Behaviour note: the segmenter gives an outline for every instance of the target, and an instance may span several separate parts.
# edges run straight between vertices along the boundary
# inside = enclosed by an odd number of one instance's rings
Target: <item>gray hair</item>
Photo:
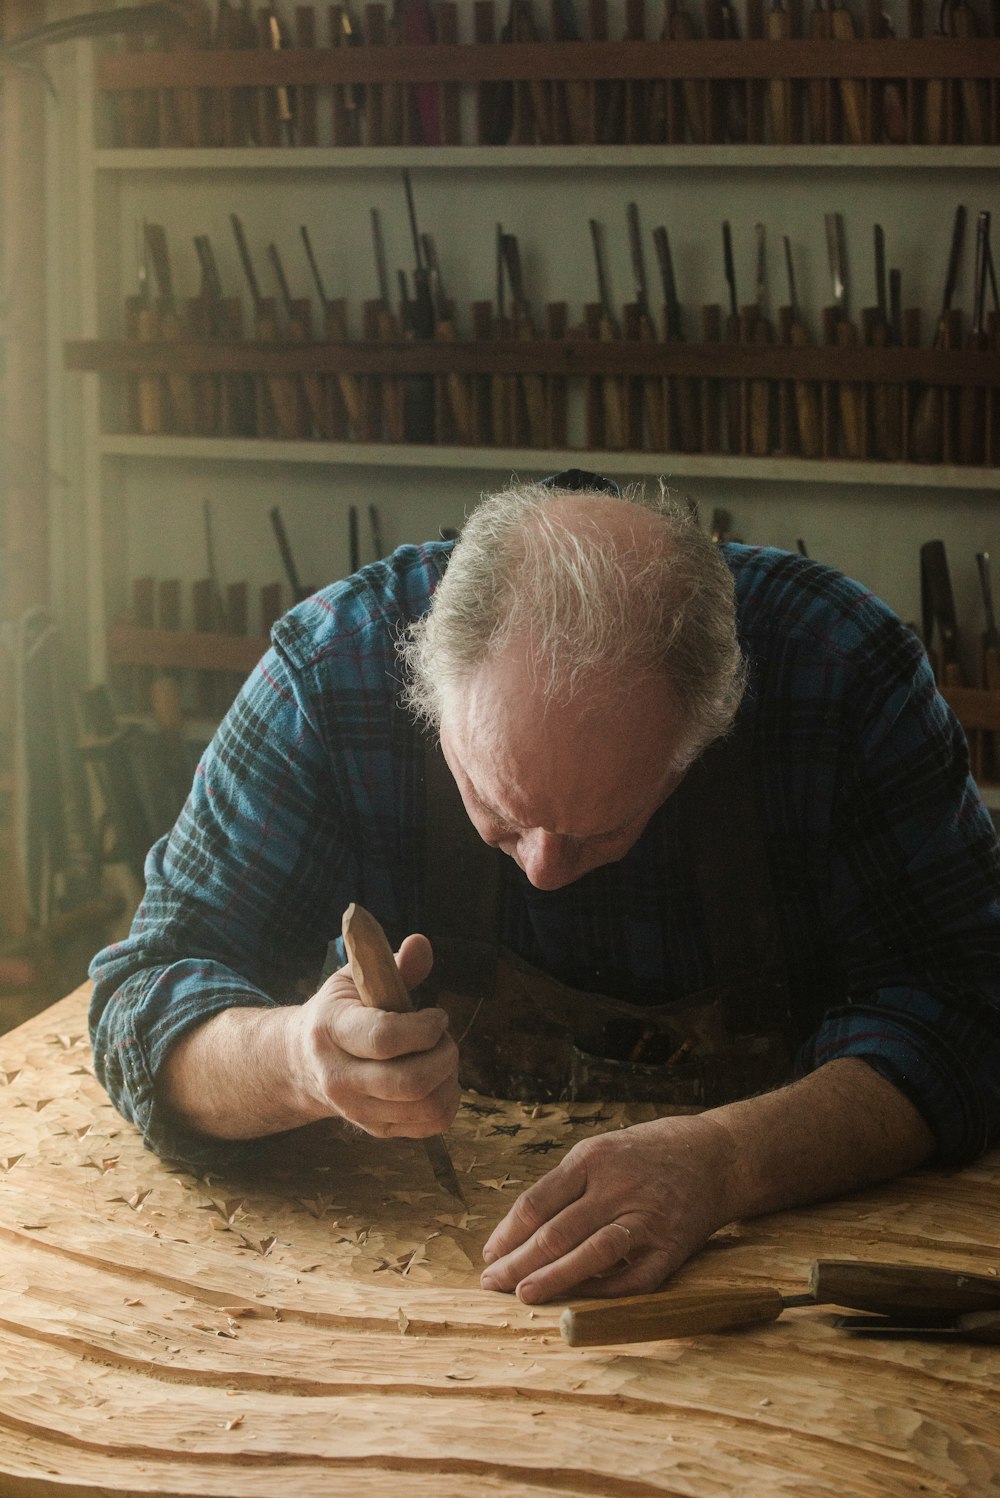
[[[682,504],[662,484],[653,496],[635,487],[623,499],[660,518],[663,545],[613,542],[597,519],[591,526],[566,523],[552,503],[570,492],[536,484],[517,484],[485,497],[469,517],[428,612],[411,626],[398,647],[405,672],[404,701],[419,718],[438,731],[449,694],[462,688],[479,667],[514,641],[522,642],[533,684],[546,701],[570,702],[586,685],[616,683],[625,691],[639,676],[665,675],[685,725],[681,763],[686,764],[731,727],[745,687],[745,669],[736,634],[733,578],[722,556]]]

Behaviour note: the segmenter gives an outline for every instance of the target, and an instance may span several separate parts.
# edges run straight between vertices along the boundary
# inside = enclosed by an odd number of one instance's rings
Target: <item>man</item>
[[[921,1164],[973,1159],[1000,1130],[1000,884],[996,835],[970,779],[963,736],[935,689],[920,643],[875,598],[836,573],[786,553],[712,543],[662,496],[622,498],[608,482],[570,472],[559,484],[519,487],[483,501],[457,543],[404,549],[291,611],[208,751],[177,827],[147,860],[147,892],[128,940],[95,958],[92,1034],[99,1077],[155,1149],[207,1161],[252,1148],[251,1140],[333,1115],[376,1135],[421,1137],[446,1130],[459,1104],[457,1035],[466,1083],[519,1096],[646,1096],[707,1107],[586,1140],[520,1198],[486,1244],[483,1284],[536,1302],[571,1292],[629,1294],[656,1287],[727,1221],[832,1195]],[[365,1010],[345,969],[316,978],[349,900],[371,908],[399,944],[398,963],[411,989],[442,967],[439,1004],[405,1016]],[[417,725],[421,717],[439,732],[442,758]]]

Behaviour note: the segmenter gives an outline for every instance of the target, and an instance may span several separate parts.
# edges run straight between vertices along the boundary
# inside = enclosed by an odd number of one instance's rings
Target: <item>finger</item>
[[[457,1051],[450,1037],[445,1035],[431,1051],[410,1054],[391,1060],[354,1060],[351,1066],[350,1080],[353,1091],[380,1102],[401,1103],[418,1103],[446,1084],[457,1086]]]
[[[587,1182],[586,1171],[581,1161],[571,1153],[539,1181],[520,1195],[484,1245],[483,1258],[489,1265],[503,1258],[531,1238],[541,1226],[583,1195]]]
[[[415,1102],[389,1102],[363,1095],[356,1096],[344,1109],[342,1116],[364,1132],[379,1138],[408,1138],[419,1139],[442,1134],[448,1129],[458,1109],[461,1093],[456,1080],[450,1079],[428,1096]]]
[[[352,1056],[367,1060],[384,1061],[432,1050],[443,1042],[447,1032],[448,1017],[442,1009],[434,1008],[401,1014],[370,1008],[362,1004],[356,995],[342,997],[330,1007],[327,1019],[330,1036],[335,1044]]]
[[[627,1295],[651,1293],[660,1289],[677,1267],[666,1254],[656,1252],[604,1274],[582,1282],[571,1290],[573,1294],[583,1297],[615,1297]]]
[[[620,1222],[605,1223],[590,1232],[579,1212],[566,1212],[543,1224],[528,1242],[488,1268],[480,1280],[484,1289],[516,1290],[519,1298],[530,1303],[547,1299],[573,1288],[585,1280],[606,1275],[618,1265],[632,1246],[632,1238]]]

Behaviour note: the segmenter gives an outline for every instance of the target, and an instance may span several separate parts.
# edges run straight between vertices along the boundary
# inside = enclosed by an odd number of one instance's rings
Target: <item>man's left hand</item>
[[[708,1114],[661,1119],[587,1139],[575,1145],[555,1168],[519,1197],[483,1248],[488,1267],[480,1280],[484,1289],[515,1292],[523,1302],[538,1303],[574,1292],[592,1295],[621,1295],[653,1291],[732,1217],[727,1184],[731,1174],[732,1141],[727,1131]]]

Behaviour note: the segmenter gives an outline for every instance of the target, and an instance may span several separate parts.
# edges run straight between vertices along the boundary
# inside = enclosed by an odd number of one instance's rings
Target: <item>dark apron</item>
[[[531,1101],[646,1101],[669,1106],[713,1106],[777,1086],[790,1076],[788,988],[767,865],[755,808],[745,743],[739,731],[714,745],[694,764],[662,810],[665,834],[675,847],[677,834],[693,860],[714,969],[712,987],[665,1004],[640,1005],[565,986],[499,947],[502,853],[486,845],[473,828],[439,747],[428,745],[425,752],[426,814],[425,891],[420,927],[432,940],[436,964],[428,987],[433,1001],[448,1010],[461,1057],[461,1085],[487,1095]]]

